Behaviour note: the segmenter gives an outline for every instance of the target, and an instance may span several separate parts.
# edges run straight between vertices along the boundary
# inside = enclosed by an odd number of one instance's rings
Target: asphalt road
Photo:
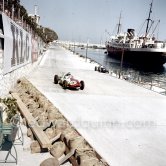
[[[95,64],[85,62],[85,59],[79,57],[60,47],[56,46],[50,48],[46,53],[41,62],[40,65],[28,78],[60,111],[95,149],[111,166],[166,166],[166,97],[128,82],[112,77],[107,74],[95,72],[94,69]],[[70,72],[77,78],[85,81],[85,88],[83,91],[79,90],[65,90],[59,85],[55,85],[53,82],[54,75],[62,73],[63,72]]]

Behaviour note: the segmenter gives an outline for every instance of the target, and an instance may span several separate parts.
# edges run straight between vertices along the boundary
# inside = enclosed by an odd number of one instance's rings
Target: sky
[[[150,4],[152,0],[46,0],[20,0],[21,4],[27,9],[28,13],[34,13],[34,5],[38,5],[38,14],[41,16],[40,23],[42,26],[52,28],[58,35],[60,40],[75,41],[81,42],[100,43],[104,43],[108,39],[110,34],[115,33],[115,29],[118,22],[120,13],[122,13],[122,17],[121,21],[122,25],[122,29],[125,33],[128,28],[132,28],[139,32],[148,15]],[[155,36],[162,40],[166,40],[166,0],[153,0],[152,17],[157,22],[160,18],[160,24],[156,29],[157,35]],[[142,32],[146,31],[144,25]]]

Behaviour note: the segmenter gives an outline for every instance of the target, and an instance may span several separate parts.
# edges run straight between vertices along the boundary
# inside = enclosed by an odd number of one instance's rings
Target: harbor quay
[[[165,110],[166,108],[165,96],[128,82],[124,80],[118,79],[111,76],[107,73],[100,73],[93,70],[97,64],[88,62],[83,58],[55,44],[55,45],[50,46],[41,61],[39,65],[27,78],[47,99],[53,103],[70,123],[86,140],[95,150],[109,165],[116,166],[155,166],[157,165],[164,166],[166,162],[165,155],[166,157],[166,127],[165,129],[166,121],[166,114]],[[77,78],[85,82],[85,86],[84,90],[77,90],[63,89],[61,85],[57,84],[54,84],[54,75],[60,75],[69,72]]]

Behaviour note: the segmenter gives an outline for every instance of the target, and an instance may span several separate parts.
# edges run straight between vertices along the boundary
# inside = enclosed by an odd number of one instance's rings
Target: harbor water
[[[151,88],[154,86],[166,89],[166,64],[165,64],[162,66],[158,67],[154,66],[153,68],[143,68],[139,66],[135,66],[131,64],[128,64],[124,62],[123,62],[121,67],[121,61],[112,58],[107,54],[106,53],[106,49],[95,49],[89,48],[71,47],[70,49],[81,56],[82,56],[98,63],[103,66],[108,70],[118,75],[120,74],[124,76],[124,75],[129,77],[127,79],[135,83],[138,83],[143,85],[144,87]],[[165,95],[165,90],[164,93]]]

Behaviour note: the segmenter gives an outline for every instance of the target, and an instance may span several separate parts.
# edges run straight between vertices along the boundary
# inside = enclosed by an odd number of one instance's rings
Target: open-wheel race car
[[[98,71],[102,73],[108,73],[108,70],[103,66],[95,66],[95,71]]]
[[[85,85],[84,81],[80,80],[82,81],[79,81],[73,77],[69,71],[68,73],[66,73],[61,76],[55,75],[54,78],[54,83],[57,84],[63,85],[61,86],[65,89],[69,88],[70,89],[79,89],[83,90],[85,86]]]

